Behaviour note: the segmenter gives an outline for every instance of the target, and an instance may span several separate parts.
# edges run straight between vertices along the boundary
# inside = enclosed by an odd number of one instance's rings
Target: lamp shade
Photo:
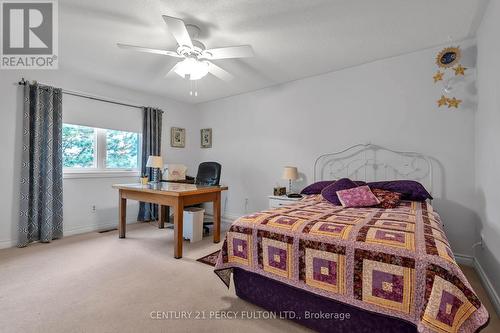
[[[157,168],[162,168],[163,166],[163,161],[161,156],[155,156],[151,155],[150,157],[149,155],[147,162],[146,167]]]
[[[284,167],[282,178],[288,180],[294,180],[298,179],[298,172],[297,167],[285,166],[287,167]]]

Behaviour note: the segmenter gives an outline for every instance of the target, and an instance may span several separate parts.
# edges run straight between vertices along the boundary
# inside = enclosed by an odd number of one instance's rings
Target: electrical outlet
[[[95,213],[96,211],[96,206],[94,205],[92,205],[92,210],[91,208],[92,213]]]

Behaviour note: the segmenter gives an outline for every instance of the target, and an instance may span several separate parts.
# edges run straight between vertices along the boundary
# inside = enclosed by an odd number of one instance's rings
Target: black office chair
[[[221,164],[214,162],[202,162],[199,166],[197,175],[195,178],[195,184],[199,185],[203,185],[218,186],[220,182],[221,168]]]
[[[221,168],[221,164],[214,162],[202,162],[199,166],[197,175],[195,179],[195,184],[200,185],[219,186],[220,184]],[[213,222],[203,222],[203,229],[205,233],[209,232],[208,226],[213,224]]]

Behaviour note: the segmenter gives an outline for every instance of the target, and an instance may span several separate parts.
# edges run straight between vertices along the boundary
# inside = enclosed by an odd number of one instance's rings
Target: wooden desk
[[[194,205],[206,202],[213,202],[214,220],[213,239],[214,243],[218,243],[220,239],[221,209],[221,192],[228,189],[228,187],[222,186],[207,186],[190,184],[168,183],[160,183],[156,186],[150,184],[146,185],[136,184],[116,184],[112,187],[119,190],[119,238],[125,238],[126,232],[126,203],[127,199],[157,204],[159,205],[159,225],[162,229],[165,220],[168,216],[168,207],[172,207],[174,211],[174,258],[182,258],[183,226],[183,212],[184,206]]]

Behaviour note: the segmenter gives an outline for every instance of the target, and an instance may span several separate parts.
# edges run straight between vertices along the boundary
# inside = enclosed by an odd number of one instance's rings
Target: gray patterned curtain
[[[143,107],[143,121],[142,144],[142,160],[141,173],[148,175],[149,179],[152,179],[152,168],[146,168],[147,159],[151,155],[159,156],[161,153],[162,116],[163,112],[162,110],[150,107]],[[148,221],[155,220],[158,215],[158,206],[154,204],[140,202],[138,217],[138,221]]]
[[[22,166],[21,173],[21,194],[18,247],[23,247],[34,241],[48,242],[63,236],[63,188],[62,165],[62,93],[61,89],[36,84],[32,85],[27,84],[24,89],[23,140]]]

